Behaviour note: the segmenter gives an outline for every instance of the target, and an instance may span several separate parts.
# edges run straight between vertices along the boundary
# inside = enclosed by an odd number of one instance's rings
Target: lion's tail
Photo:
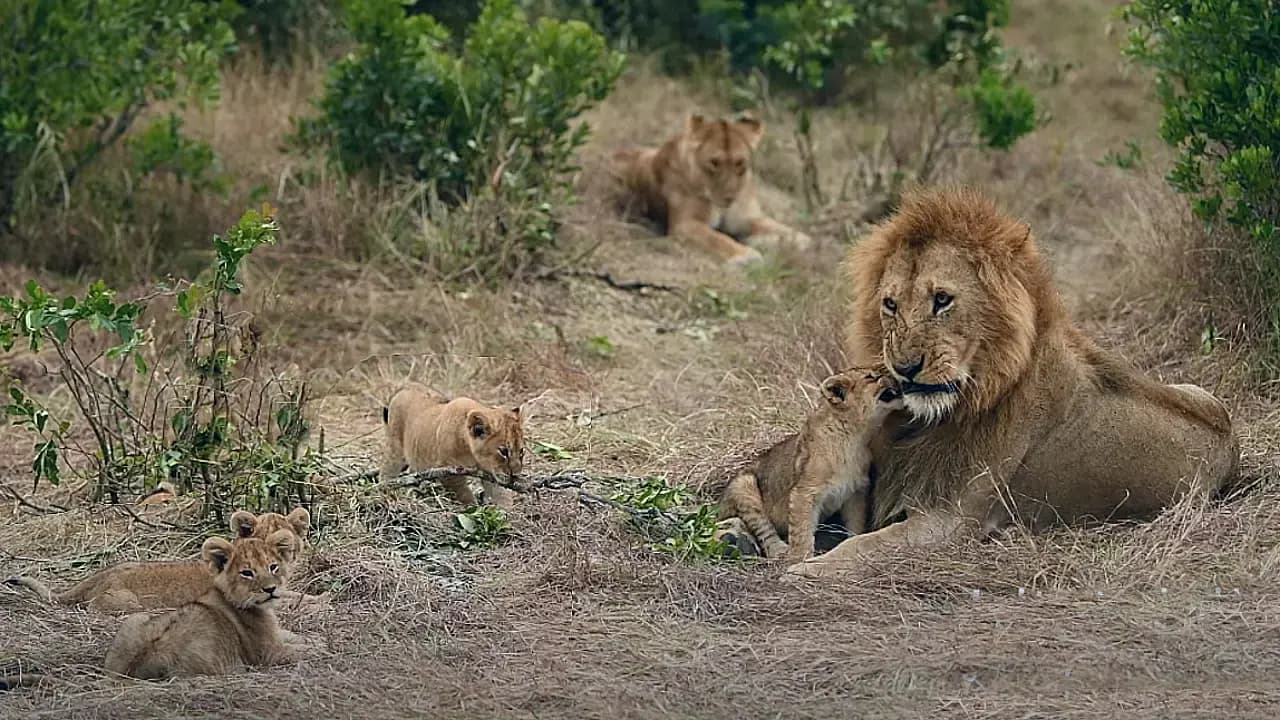
[[[773,558],[785,553],[787,547],[767,514],[755,475],[751,473],[743,473],[736,476],[729,484],[726,491],[724,505],[727,510],[732,510],[755,537],[764,550],[767,557]]]
[[[12,576],[7,578],[3,581],[5,585],[16,587],[23,588],[33,593],[40,598],[43,602],[51,604],[57,601],[57,598],[50,588],[44,583],[36,579],[29,576]]]

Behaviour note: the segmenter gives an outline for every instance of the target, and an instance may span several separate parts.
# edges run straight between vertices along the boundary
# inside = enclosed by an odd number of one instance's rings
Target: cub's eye
[[[936,315],[952,304],[954,300],[954,297],[944,291],[939,291],[935,293],[933,300],[933,311]]]
[[[712,168],[718,169],[722,164],[720,158],[712,158],[709,163]]]
[[[498,452],[501,458],[507,461],[510,457],[510,449],[505,446],[498,448]]]
[[[248,579],[252,579],[255,575],[252,569],[242,569],[239,574],[243,577]]]
[[[896,313],[897,307],[896,302],[891,298],[887,297],[883,299],[883,306],[884,310],[891,314]]]
[[[272,575],[277,574],[279,569],[278,564],[273,563],[269,566],[269,570]]]

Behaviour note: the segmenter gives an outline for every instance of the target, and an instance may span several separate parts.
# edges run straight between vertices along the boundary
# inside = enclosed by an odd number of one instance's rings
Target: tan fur
[[[1204,498],[1224,488],[1236,474],[1240,452],[1225,405],[1198,386],[1167,386],[1147,378],[1085,336],[1070,320],[1027,226],[1005,216],[986,198],[969,190],[912,193],[894,216],[850,252],[846,268],[852,291],[846,349],[857,363],[885,362],[902,380],[905,405],[913,419],[901,427],[894,442],[876,456],[875,531],[848,539],[829,553],[790,569],[816,576],[852,566],[871,553],[948,541],[966,533],[985,535],[1017,521],[1031,527],[1152,516],[1189,493]],[[886,524],[902,512],[906,521]]]
[[[213,579],[204,560],[182,560],[178,561],[135,561],[118,563],[99,570],[66,591],[55,594],[42,581],[26,576],[8,577],[4,583],[29,589],[46,601],[68,606],[89,603],[97,611],[116,613],[179,607],[206,594],[213,587]],[[300,551],[309,526],[309,512],[303,508],[296,508],[287,515],[268,513],[256,516],[243,510],[233,513],[230,522],[232,534],[238,538],[251,537],[264,538],[279,530],[286,530],[295,536],[295,554]],[[286,597],[302,601],[314,600],[318,597],[289,592]]]
[[[666,225],[668,235],[730,263],[743,263],[761,259],[759,251],[738,241],[744,239],[754,245],[785,242],[806,250],[812,241],[806,236],[765,215],[758,201],[752,175],[752,156],[765,131],[763,122],[748,115],[733,119],[708,119],[696,114],[689,117],[683,132],[658,147],[618,151],[614,156],[614,171],[625,187],[635,196],[645,213]]]
[[[201,551],[213,579],[213,587],[199,599],[161,615],[139,614],[126,618],[106,655],[105,666],[108,672],[144,679],[234,672],[249,666],[263,666],[293,662],[304,649],[297,638],[281,632],[272,608],[279,600],[278,590],[284,587],[297,543],[297,536],[290,530],[278,530],[264,539],[249,536],[232,543],[222,538],[208,538]]]
[[[524,436],[520,407],[509,409],[485,406],[465,396],[450,400],[420,387],[410,386],[398,391],[384,410],[386,433],[384,457],[380,473],[383,480],[393,478],[403,472],[445,467],[461,467],[480,470],[514,480],[519,478],[523,466]],[[450,477],[440,481],[454,498],[464,505],[477,504],[466,477]],[[501,506],[511,507],[511,492],[486,479],[481,481],[486,496]]]
[[[763,546],[767,558],[785,556],[794,563],[814,555],[814,535],[819,519],[840,510],[849,534],[859,534],[865,529],[872,448],[889,413],[903,406],[894,379],[872,368],[856,368],[829,377],[821,384],[826,403],[809,416],[799,434],[789,436],[762,454],[750,470],[737,476],[729,485],[721,504],[721,516],[737,516]]]

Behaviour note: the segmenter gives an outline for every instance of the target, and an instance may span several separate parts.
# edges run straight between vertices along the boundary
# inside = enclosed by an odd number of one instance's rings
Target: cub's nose
[[[275,591],[277,590],[277,586],[272,586],[268,587],[261,588],[263,592],[269,595],[274,595]]]
[[[920,372],[923,368],[925,361],[925,356],[922,354],[914,359],[902,364],[895,364],[894,369],[900,376],[908,380],[913,380]]]

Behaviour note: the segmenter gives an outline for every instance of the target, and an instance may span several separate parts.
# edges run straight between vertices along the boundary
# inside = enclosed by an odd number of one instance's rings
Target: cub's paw
[[[735,548],[742,557],[759,557],[762,553],[754,537],[738,517],[719,521],[713,539],[723,542],[731,548]]]
[[[745,247],[745,248],[726,262],[727,265],[733,267],[744,267],[751,264],[763,262],[763,257],[761,253],[754,248]]]

